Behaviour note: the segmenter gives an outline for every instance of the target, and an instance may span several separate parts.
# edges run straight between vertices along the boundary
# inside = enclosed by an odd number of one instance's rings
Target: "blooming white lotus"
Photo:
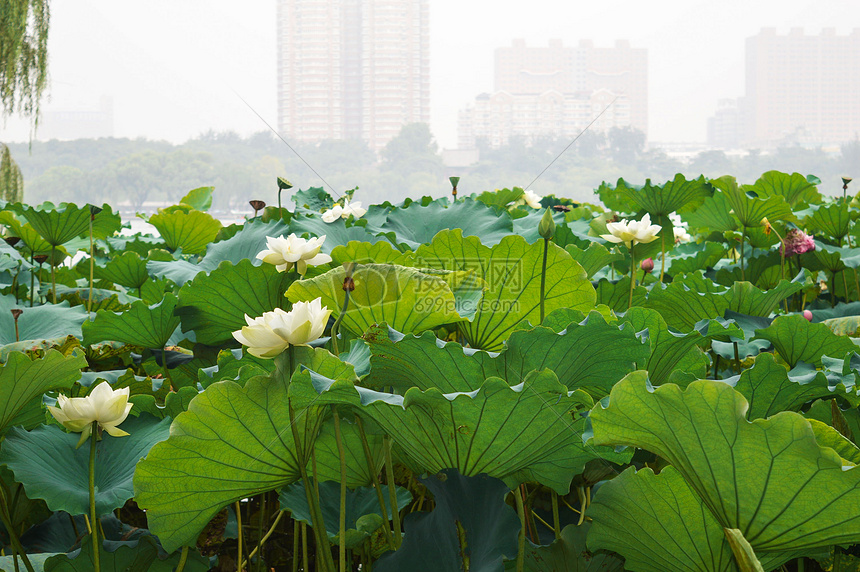
[[[63,395],[59,395],[57,401],[58,407],[48,405],[48,409],[55,419],[70,431],[82,433],[77,446],[81,446],[91,434],[93,422],[98,422],[99,426],[114,437],[126,436],[128,433],[116,427],[125,420],[133,405],[128,403],[129,387],[113,390],[107,382],[103,382],[89,392],[86,397],[69,398]]]
[[[623,243],[629,248],[636,244],[641,243],[646,244],[656,240],[658,234],[662,227],[659,225],[651,225],[650,215],[645,214],[640,221],[631,221],[623,220],[619,222],[613,222],[607,223],[607,230],[611,233],[601,235],[601,237],[610,242],[618,244]]]
[[[316,266],[330,262],[332,258],[326,254],[320,253],[321,247],[325,240],[326,236],[308,239],[301,238],[292,233],[286,239],[282,236],[276,238],[267,236],[267,249],[258,253],[257,258],[274,265],[279,272],[288,271],[295,265],[298,273],[304,276],[308,266]]]
[[[327,223],[332,223],[340,218],[346,219],[352,214],[355,218],[359,218],[365,214],[368,210],[361,207],[361,202],[359,201],[352,203],[345,199],[344,202],[344,206],[337,205],[323,213],[322,220]]]
[[[532,190],[526,190],[520,199],[516,200],[515,206],[517,206],[525,204],[534,209],[538,209],[542,208],[540,201],[543,198]]]
[[[264,358],[273,358],[281,353],[291,345],[305,345],[321,337],[332,311],[321,305],[321,297],[309,302],[296,302],[289,313],[279,308],[253,319],[245,315],[247,325],[232,333],[234,338],[248,348],[248,352],[257,357]]]
[[[690,242],[692,238],[684,227],[675,226],[673,230],[674,235],[674,239],[676,243],[683,243]]]

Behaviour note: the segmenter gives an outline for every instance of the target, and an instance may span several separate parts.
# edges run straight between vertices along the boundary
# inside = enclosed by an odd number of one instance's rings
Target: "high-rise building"
[[[744,144],[749,147],[772,147],[788,143],[815,145],[839,144],[857,138],[860,130],[860,29],[854,29],[850,35],[837,35],[834,28],[826,28],[818,35],[806,35],[801,28],[792,29],[787,35],[780,35],[771,27],[746,40],[746,99]]]
[[[647,50],[632,48],[628,41],[618,40],[612,48],[596,48],[591,41],[581,41],[577,47],[565,47],[561,40],[550,40],[547,47],[527,47],[524,40],[514,40],[511,46],[496,49],[494,93],[480,94],[471,105],[459,113],[459,147],[472,147],[481,138],[494,147],[505,144],[513,137],[522,137],[527,140],[543,136],[574,137],[612,102],[604,114],[590,129],[606,132],[613,127],[634,127],[647,133]]]
[[[362,139],[377,151],[398,134],[404,124],[429,121],[429,0],[278,0],[278,99],[280,132],[294,141],[315,142],[326,139]]]

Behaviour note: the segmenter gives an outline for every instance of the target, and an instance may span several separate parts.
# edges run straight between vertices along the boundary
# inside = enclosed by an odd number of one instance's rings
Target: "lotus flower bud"
[[[802,315],[807,321],[811,322],[813,318],[813,313],[809,310],[804,310]]]
[[[553,236],[555,232],[556,226],[550,209],[546,209],[542,218],[539,224],[538,231],[540,236],[546,240],[550,240]]]
[[[653,271],[654,267],[654,262],[652,258],[646,258],[640,263],[640,267],[645,273],[649,273]]]

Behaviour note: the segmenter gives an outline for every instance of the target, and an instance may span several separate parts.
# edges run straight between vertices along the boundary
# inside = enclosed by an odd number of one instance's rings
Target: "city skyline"
[[[472,1],[430,0],[431,127],[441,147],[456,147],[457,112],[478,94],[493,90],[492,68],[494,49],[522,37],[531,45],[541,45],[554,36],[571,45],[590,38],[597,45],[609,46],[617,38],[629,38],[632,46],[649,50],[649,138],[653,141],[705,141],[707,117],[713,115],[720,100],[743,94],[744,41],[766,27],[776,27],[780,34],[801,25],[809,35],[834,26],[841,35],[860,25],[860,5],[833,0],[748,3],[730,0],[717,6],[706,2],[657,1],[646,6],[623,0],[597,6],[571,6],[540,0],[530,3],[528,17],[486,10]],[[211,130],[248,134],[268,128],[236,95],[242,96],[271,126],[277,123],[275,0],[251,0],[240,12],[224,1],[178,3],[156,0],[148,7],[98,0],[82,0],[74,5],[57,3],[53,7],[51,35],[51,88],[43,109],[97,109],[102,95],[114,98],[114,129],[117,136],[183,141]],[[29,137],[28,125],[12,118],[0,132],[0,139],[21,141]]]

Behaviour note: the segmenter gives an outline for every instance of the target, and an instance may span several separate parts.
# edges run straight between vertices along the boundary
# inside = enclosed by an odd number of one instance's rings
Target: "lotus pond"
[[[4,204],[0,214],[5,240],[0,246],[0,571],[446,571],[860,571],[860,387],[860,279],[860,202],[843,188],[837,197],[824,196],[815,177],[771,171],[753,183],[679,176],[662,184],[602,184],[592,205],[508,188],[470,196],[362,206],[316,188],[296,191],[282,208],[279,188],[240,225],[224,226],[208,213],[213,189],[201,188],[147,218],[157,234],[130,234],[110,206]]]

